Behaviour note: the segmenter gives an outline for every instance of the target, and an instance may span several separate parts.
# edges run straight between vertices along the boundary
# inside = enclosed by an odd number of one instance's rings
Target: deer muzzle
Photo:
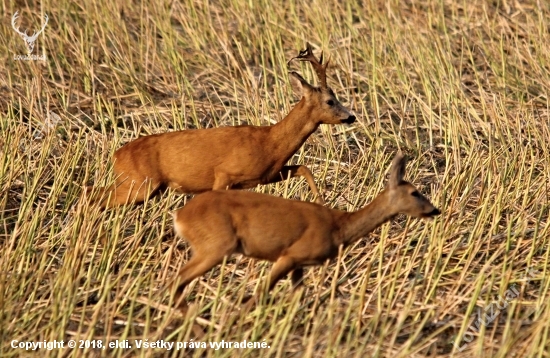
[[[441,213],[439,209],[435,208],[432,211],[426,214],[426,217],[431,217],[439,215]]]
[[[351,124],[355,122],[356,118],[354,115],[350,115],[347,119],[342,120],[342,123],[349,124]]]

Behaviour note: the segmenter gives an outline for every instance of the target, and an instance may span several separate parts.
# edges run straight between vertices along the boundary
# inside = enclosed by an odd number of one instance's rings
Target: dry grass
[[[0,219],[0,324],[2,356],[141,356],[414,357],[437,356],[472,357],[550,357],[550,310],[548,306],[550,142],[548,91],[550,87],[550,5],[544,1],[397,1],[345,2],[312,0],[304,3],[230,0],[137,3],[126,0],[73,2],[45,0],[41,3],[1,2],[0,49]],[[267,341],[271,349],[139,350],[133,339],[188,341],[193,337],[190,322],[168,308],[173,297],[163,289],[188,257],[186,243],[175,239],[169,212],[185,204],[187,197],[168,192],[141,206],[101,212],[78,201],[83,185],[111,181],[109,162],[115,149],[138,136],[178,129],[243,124],[268,125],[281,120],[295,102],[288,83],[286,61],[309,41],[332,56],[329,82],[339,97],[359,115],[354,126],[320,127],[291,161],[310,166],[331,208],[358,210],[383,188],[387,167],[398,147],[409,154],[408,176],[444,213],[434,221],[397,219],[342,253],[336,263],[307,270],[305,292],[292,297],[288,280],[278,285],[266,302],[248,314],[241,314],[235,300],[257,289],[270,265],[262,262],[232,259],[190,286],[189,301],[196,304],[197,323],[207,332],[199,341]],[[13,339],[28,341],[82,339],[131,340],[132,349],[68,349],[24,352],[10,348]],[[47,55],[47,61],[15,61],[14,55],[25,54],[24,44],[10,26],[10,16],[20,9],[21,29],[39,27],[40,13],[48,13],[50,20],[33,53]],[[511,287],[519,292],[491,323],[472,329],[477,315]],[[274,195],[311,201],[306,182],[294,180],[256,189]],[[51,110],[60,120],[36,138]],[[303,64],[301,70],[310,80],[314,74]],[[538,272],[525,278],[527,269]]]

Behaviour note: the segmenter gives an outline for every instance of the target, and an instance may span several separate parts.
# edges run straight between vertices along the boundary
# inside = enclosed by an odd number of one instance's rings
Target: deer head
[[[15,23],[18,17],[18,11],[16,11],[12,17],[12,21],[11,22],[14,29],[22,38],[25,42],[27,49],[28,54],[32,53],[32,52],[34,48],[34,43],[36,40],[38,36],[45,28],[48,22],[48,17],[49,16],[45,15],[44,16],[45,21],[42,27],[38,32],[34,32],[33,35],[29,36],[27,34],[27,30],[24,31],[26,32],[21,32],[18,27],[16,27]]]
[[[398,213],[402,213],[413,217],[422,218],[432,217],[440,214],[439,210],[411,184],[403,179],[405,174],[406,158],[400,151],[392,162],[389,180],[386,186],[385,195],[388,196],[388,202],[392,207],[397,208]]]
[[[356,118],[349,110],[340,103],[331,88],[327,86],[326,71],[329,61],[323,63],[323,53],[321,53],[319,60],[314,56],[311,44],[307,43],[306,49],[299,52],[299,55],[288,61],[287,66],[292,60],[306,61],[310,63],[315,71],[319,81],[319,87],[315,87],[309,84],[304,78],[294,71],[290,72],[294,92],[303,97],[310,106],[319,110],[316,114],[318,115],[320,123],[330,124],[345,123],[350,124],[354,122]]]

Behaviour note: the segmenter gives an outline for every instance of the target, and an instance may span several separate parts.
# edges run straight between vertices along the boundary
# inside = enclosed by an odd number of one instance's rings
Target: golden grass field
[[[312,1],[307,2],[226,0],[218,1],[54,1],[1,1],[0,39],[0,308],[1,356],[77,357],[185,356],[196,357],[550,357],[549,259],[550,253],[550,101],[550,4],[546,1]],[[408,155],[407,176],[443,213],[434,220],[422,221],[401,216],[341,253],[335,262],[306,270],[304,290],[292,296],[290,280],[283,280],[259,307],[243,314],[237,299],[258,290],[272,264],[234,257],[190,285],[188,301],[194,307],[187,320],[170,308],[174,297],[167,285],[189,257],[187,242],[174,237],[171,213],[192,198],[169,191],[141,205],[101,211],[79,199],[84,186],[111,184],[111,158],[116,149],[139,136],[175,130],[244,124],[271,125],[281,120],[297,101],[290,88],[287,63],[308,41],[331,57],[327,80],[342,102],[358,115],[354,125],[320,126],[290,161],[310,167],[329,207],[352,211],[361,208],[383,189],[391,160],[399,148]],[[266,341],[270,349],[138,349],[134,341],[144,340],[176,342]],[[14,342],[72,340],[128,341],[133,348],[26,350],[11,347]],[[11,16],[19,10],[17,24],[33,33],[46,13],[50,20],[36,42],[33,54],[46,57],[46,61],[21,61],[16,56],[26,54],[26,46],[11,26]],[[282,183],[258,187],[256,191],[309,202],[314,198],[304,180],[293,179]],[[313,83],[315,75],[308,64],[291,64]],[[194,336],[192,321],[206,332],[202,337]]]

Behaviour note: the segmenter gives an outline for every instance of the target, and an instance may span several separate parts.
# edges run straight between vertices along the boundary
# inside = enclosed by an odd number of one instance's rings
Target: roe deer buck
[[[385,189],[368,205],[356,212],[346,212],[332,209],[313,203],[285,199],[258,193],[233,191],[213,191],[198,195],[182,208],[173,213],[176,234],[186,240],[192,248],[193,255],[189,262],[180,270],[175,279],[178,284],[176,304],[182,310],[187,309],[183,297],[184,288],[194,279],[222,262],[224,258],[234,253],[239,253],[249,257],[275,262],[271,271],[267,290],[271,290],[282,277],[292,271],[291,280],[294,287],[301,283],[304,266],[321,264],[328,259],[334,258],[338,253],[339,245],[347,246],[401,213],[414,217],[433,217],[441,212],[411,184],[403,180],[405,172],[406,158],[399,152],[392,162],[389,180]]]
[[[320,204],[324,202],[315,184],[310,169],[301,165],[285,166],[285,164],[317,128],[321,124],[353,123],[356,118],[339,102],[331,89],[326,85],[326,71],[328,60],[324,65],[322,53],[319,60],[313,55],[312,48],[308,42],[306,49],[300,52],[294,59],[311,63],[318,77],[320,86],[315,88],[296,72],[290,72],[294,90],[303,96],[300,101],[282,121],[272,126],[240,126],[178,131],[141,137],[125,145],[116,151],[114,164],[115,184],[107,188],[102,188],[98,195],[94,196],[93,201],[100,201],[100,207],[116,206],[128,202],[142,202],[161,188],[168,187],[184,193],[198,193],[214,189],[243,189],[284,180],[289,177],[304,176]],[[92,187],[87,187],[86,192],[91,191]]]

